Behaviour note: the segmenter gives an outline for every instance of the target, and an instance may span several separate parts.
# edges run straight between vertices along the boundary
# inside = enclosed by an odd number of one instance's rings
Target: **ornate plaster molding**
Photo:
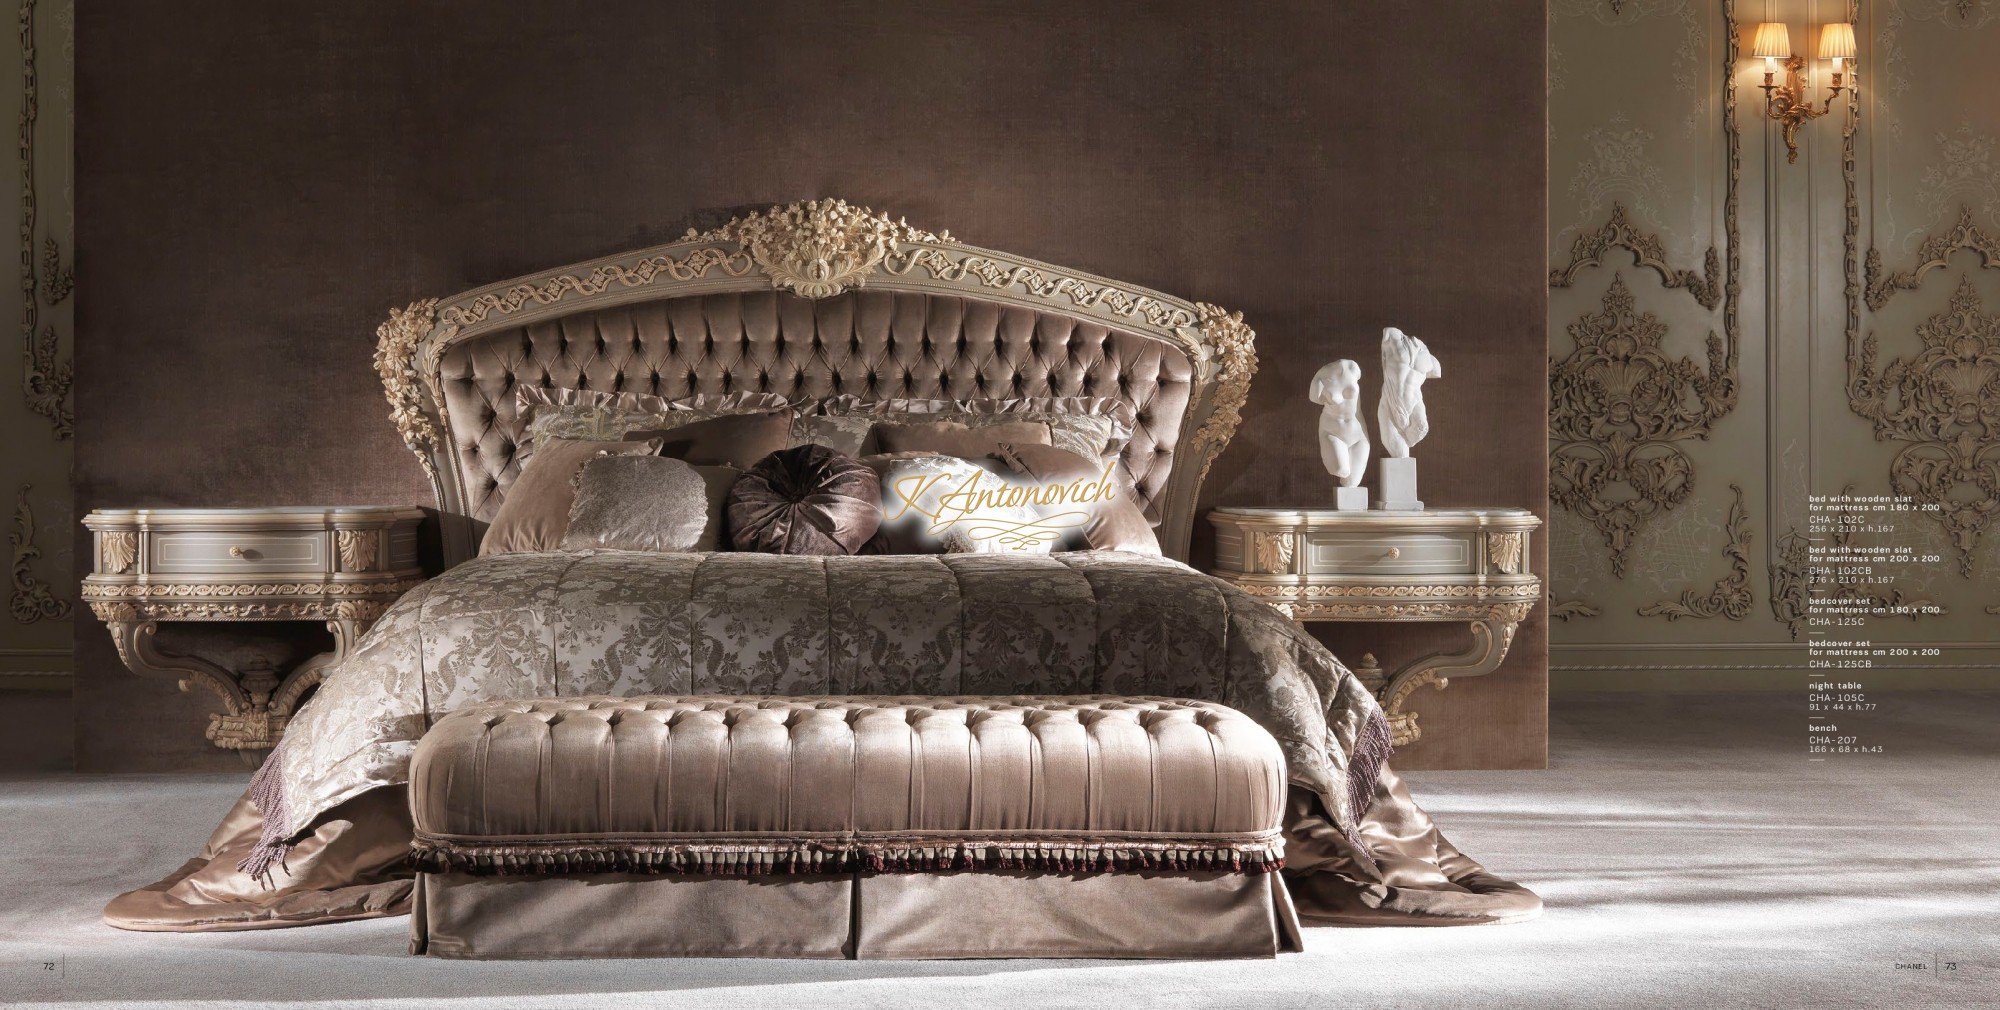
[[[1927,273],[1947,266],[1951,256],[1961,251],[1971,251],[1979,256],[1981,268],[2000,269],[2000,238],[1983,230],[1975,223],[1971,209],[1966,206],[1954,225],[1945,231],[1927,237],[1918,249],[1916,265],[1908,270],[1885,274],[1880,249],[1871,246],[1866,255],[1866,303],[1870,310],[1881,311],[1898,291],[1918,289]]]
[[[33,485],[23,483],[19,488],[12,529],[8,537],[12,553],[12,587],[9,599],[9,611],[16,621],[25,624],[46,620],[63,620],[69,617],[73,608],[72,603],[55,595],[50,584],[35,574],[34,564],[41,556],[41,550],[35,543],[36,525],[29,497]]]
[[[1661,348],[1668,329],[1653,313],[1638,311],[1621,274],[1615,274],[1598,311],[1588,312],[1568,327],[1575,348],[1551,367],[1551,500],[1596,526],[1609,548],[1614,575],[1624,576],[1633,534],[1649,520],[1685,501],[1693,486],[1693,462],[1676,443],[1709,437],[1715,422],[1735,407],[1737,396],[1734,353],[1712,332],[1708,338],[1706,370],[1687,358],[1669,358]]]
[[[41,307],[54,307],[68,298],[73,290],[73,272],[63,266],[57,240],[47,237],[39,262],[36,256],[37,198],[35,165],[38,112],[38,77],[35,34],[36,0],[22,0],[19,10],[19,34],[23,64],[23,92],[20,119],[19,163],[20,167],[23,373],[22,388],[26,408],[49,421],[58,440],[73,436],[74,418],[72,399],[73,362],[62,354],[61,339],[54,326],[40,323]]]
[[[1930,508],[1953,542],[1961,575],[1971,577],[1978,538],[2000,512],[2000,398],[1993,394],[2000,386],[2000,317],[1987,314],[1970,277],[1964,277],[1945,308],[1917,325],[1915,332],[1923,347],[1912,356],[1895,359],[1877,371],[1877,338],[1871,333],[1849,357],[1849,405],[1854,412],[1872,422],[1877,440],[1904,443],[1890,463],[1891,490]]]
[[[1660,616],[1672,621],[1682,618],[1712,618],[1721,616],[1733,621],[1745,620],[1751,608],[1752,595],[1749,585],[1748,549],[1752,538],[1748,528],[1748,514],[1741,485],[1730,484],[1733,498],[1724,527],[1727,540],[1721,551],[1730,559],[1730,572],[1707,591],[1684,590],[1677,600],[1660,602],[1639,608],[1640,616]]]
[[[1601,616],[1602,610],[1596,606],[1581,600],[1552,600],[1551,615],[1554,619],[1566,622],[1575,619],[1591,618]]]
[[[1622,579],[1628,566],[1633,536],[1651,520],[1683,502],[1694,485],[1695,464],[1678,443],[1709,438],[1717,422],[1737,407],[1740,348],[1741,257],[1740,229],[1741,139],[1737,124],[1736,65],[1740,48],[1733,0],[1723,0],[1722,127],[1726,155],[1721,268],[1711,244],[1701,273],[1672,267],[1658,238],[1634,227],[1623,205],[1614,203],[1611,218],[1597,231],[1576,238],[1568,264],[1550,270],[1551,288],[1571,287],[1585,269],[1599,266],[1612,248],[1632,251],[1637,266],[1657,272],[1665,288],[1685,290],[1702,308],[1722,310],[1722,332],[1707,335],[1705,372],[1687,358],[1668,359],[1662,349],[1667,327],[1651,314],[1636,312],[1630,290],[1617,271],[1597,313],[1587,313],[1569,326],[1576,346],[1566,358],[1551,361],[1551,501],[1594,525],[1603,538],[1613,573]],[[1573,610],[1555,615],[1563,619],[1596,615]]]
[[[1713,245],[1706,252],[1703,272],[1674,268],[1669,262],[1660,237],[1642,231],[1632,224],[1623,203],[1614,203],[1609,219],[1597,231],[1579,235],[1573,243],[1568,264],[1550,271],[1549,284],[1550,288],[1570,288],[1583,269],[1602,265],[1605,257],[1611,250],[1621,248],[1632,252],[1637,265],[1657,273],[1664,287],[1685,290],[1703,308],[1713,310],[1722,300],[1721,262]]]

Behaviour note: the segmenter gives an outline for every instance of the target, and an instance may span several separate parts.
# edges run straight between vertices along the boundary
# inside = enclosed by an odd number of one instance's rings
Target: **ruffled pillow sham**
[[[1115,457],[1122,453],[1137,426],[1134,408],[1124,401],[1105,397],[897,398],[870,400],[845,394],[822,401],[815,416],[801,417],[795,426],[794,440],[818,441],[854,456],[875,448],[867,444],[871,430],[878,423],[913,420],[912,415],[923,415],[922,420],[953,420],[970,427],[1030,421],[1048,424],[1051,444],[1087,457]]]
[[[598,441],[619,441],[631,432],[643,430],[659,431],[724,416],[796,410],[797,404],[778,394],[756,393],[699,394],[671,399],[649,394],[524,386],[515,387],[516,410],[524,428],[518,441],[523,458],[532,454],[542,438],[551,437]]]

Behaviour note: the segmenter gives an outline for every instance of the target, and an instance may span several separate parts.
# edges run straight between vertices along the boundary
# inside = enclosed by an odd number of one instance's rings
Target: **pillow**
[[[1070,490],[1070,500],[1093,499],[1084,504],[1070,506],[1089,514],[1082,527],[1082,538],[1090,549],[1126,551],[1157,556],[1162,554],[1156,533],[1144,514],[1137,491],[1126,468],[1116,461],[1092,460],[1057,447],[1034,444],[1004,444],[993,456],[1027,480],[1047,487],[1059,484]],[[1108,479],[1113,484],[1109,497],[1105,497],[1102,482]]]
[[[1032,503],[1012,501],[1005,491],[1020,482],[994,460],[973,461],[922,451],[871,456],[864,461],[881,476],[882,525],[878,543],[870,545],[870,553],[913,554],[958,553],[1049,553],[1059,541],[1062,531],[1045,523],[1043,510]],[[982,492],[1002,497],[1000,501],[980,499]]]
[[[1003,443],[1051,445],[1051,425],[1037,421],[1014,421],[972,427],[957,419],[884,423],[875,425],[875,434],[882,452],[891,454],[925,449],[941,455],[971,460],[985,457],[997,451]]]
[[[739,472],[733,467],[694,467],[681,460],[654,456],[604,456],[587,460],[578,473],[575,499],[561,545],[564,550],[596,548],[661,552],[715,551],[724,522],[722,511],[729,490]]]
[[[651,455],[659,450],[658,441],[604,442],[549,438],[532,460],[527,462],[508,490],[481,544],[479,555],[556,550],[561,547],[575,495],[573,482],[580,468],[591,459],[606,455]]]
[[[727,513],[731,542],[737,550],[800,555],[841,555],[857,553],[875,533],[881,521],[880,490],[874,471],[857,460],[819,444],[808,444],[774,451],[741,476],[729,494]]]
[[[672,400],[652,394],[525,386],[516,386],[515,401],[524,430],[519,440],[523,456],[531,454],[540,438],[553,436],[585,440],[617,441],[630,431],[649,428],[659,430],[720,416],[792,409],[791,401],[772,393],[697,394]]]
[[[747,470],[772,453],[787,447],[792,415],[786,409],[767,412],[719,416],[664,428],[628,431],[622,437],[627,440],[652,440],[660,445],[660,454],[696,465],[725,465]]]
[[[1043,421],[1051,426],[1051,443],[1088,457],[1121,455],[1136,426],[1136,412],[1130,403],[1107,397],[1038,397],[939,399],[898,398],[868,401],[849,394],[830,398],[820,403],[818,413],[824,419],[870,416],[880,420],[911,414],[950,416],[971,426],[1024,420]],[[840,430],[838,437],[852,437],[852,424]],[[802,419],[801,424],[808,427],[828,422]],[[851,452],[860,452],[861,443],[857,441]]]

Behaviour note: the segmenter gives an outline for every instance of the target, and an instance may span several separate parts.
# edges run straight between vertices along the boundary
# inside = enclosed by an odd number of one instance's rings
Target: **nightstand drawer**
[[[1471,535],[1413,533],[1378,535],[1308,531],[1302,575],[1469,575],[1477,573],[1475,546]]]
[[[150,571],[157,574],[262,574],[296,572],[310,573],[330,571],[327,533],[321,530],[224,532],[191,530],[187,531],[153,531],[149,533]]]

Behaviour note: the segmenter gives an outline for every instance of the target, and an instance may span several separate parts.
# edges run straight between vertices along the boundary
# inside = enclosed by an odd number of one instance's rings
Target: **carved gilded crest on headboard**
[[[836,198],[787,204],[742,216],[709,231],[690,231],[677,242],[475,289],[450,298],[415,301],[381,325],[375,361],[398,430],[432,482],[442,513],[468,516],[465,463],[451,450],[453,423],[445,408],[440,365],[452,345],[500,330],[641,301],[774,289],[810,299],[827,298],[865,287],[1059,313],[1174,346],[1193,366],[1190,397],[1173,454],[1168,484],[1160,494],[1162,543],[1173,556],[1185,557],[1198,485],[1237,429],[1257,361],[1253,333],[1240,314],[1009,254],[962,244],[947,232],[931,232]]]

